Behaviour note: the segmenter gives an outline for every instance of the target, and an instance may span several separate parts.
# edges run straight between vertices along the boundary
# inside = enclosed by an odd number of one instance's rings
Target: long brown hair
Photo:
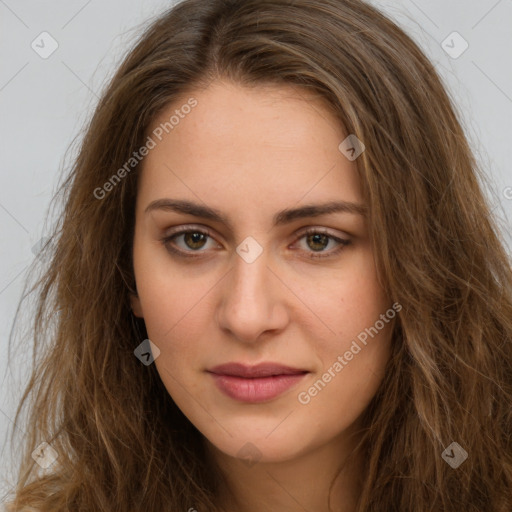
[[[103,187],[147,140],[149,125],[166,106],[221,77],[248,87],[285,84],[323,97],[348,133],[357,135],[367,149],[356,161],[369,211],[370,229],[378,271],[389,296],[402,305],[393,335],[393,351],[383,383],[364,414],[365,473],[358,512],[392,511],[505,512],[512,510],[512,267],[482,189],[484,177],[472,153],[454,107],[434,67],[408,35],[375,8],[359,0],[183,0],[152,23],[118,69],[102,96],[80,146],[80,151],[61,188],[63,214],[39,261],[48,263],[30,292],[37,291],[38,303],[33,327],[34,351],[39,355],[16,415],[17,422],[24,405],[29,408],[23,456],[11,510],[122,512],[129,510],[216,511],[217,486],[199,432],[180,411],[163,386],[154,365],[144,367],[132,352],[146,336],[144,324],[131,315],[129,293],[136,291],[131,258],[138,165],[109,187]],[[45,440],[59,456],[48,470],[41,472],[30,453]],[[454,449],[468,457],[456,470],[447,461]]]

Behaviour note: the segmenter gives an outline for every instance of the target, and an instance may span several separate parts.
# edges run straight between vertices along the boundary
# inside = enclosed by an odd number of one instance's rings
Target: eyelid
[[[350,235],[345,233],[339,234],[334,234],[330,228],[316,226],[314,225],[310,225],[302,228],[294,233],[293,237],[298,238],[311,232],[320,233],[330,236],[333,238],[344,238],[342,237],[350,238]],[[204,225],[196,224],[190,224],[188,225],[181,225],[170,231],[166,232],[165,237],[166,238],[185,232],[196,230],[205,234],[214,239],[217,237],[213,236],[213,231]]]
[[[200,232],[205,234],[214,239],[216,238],[213,235],[213,231],[207,227],[202,225],[194,224],[196,225],[181,225],[166,231],[163,238],[169,238],[173,236],[192,231],[196,232]]]
[[[332,238],[337,239],[344,239],[344,238],[348,241],[351,237],[346,233],[334,233],[332,229],[324,227],[314,226],[316,225],[310,225],[312,226],[307,226],[298,231],[294,236],[299,238],[307,234],[312,233],[319,233],[324,234]]]

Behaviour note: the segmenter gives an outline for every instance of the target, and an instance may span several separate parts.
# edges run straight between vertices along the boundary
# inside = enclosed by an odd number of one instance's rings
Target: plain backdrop
[[[44,220],[59,177],[74,155],[65,153],[74,138],[78,136],[97,103],[99,93],[143,28],[152,19],[176,2],[159,0],[54,0],[47,2],[23,0],[0,0],[0,226],[2,243],[0,249],[0,457],[0,499],[14,482],[12,461],[7,438],[8,430],[12,428],[15,408],[27,379],[32,353],[16,353],[8,368],[7,363],[8,339],[28,268],[37,253],[37,246],[46,234]],[[390,16],[410,34],[434,63],[457,106],[459,115],[478,159],[492,180],[492,186],[488,193],[495,212],[502,221],[503,235],[509,245],[511,240],[512,198],[511,144],[512,136],[512,0],[482,0],[478,2],[435,0],[372,0],[374,4]],[[21,420],[15,427],[23,435],[25,426]],[[59,47],[45,59],[44,54],[52,49],[52,45]]]

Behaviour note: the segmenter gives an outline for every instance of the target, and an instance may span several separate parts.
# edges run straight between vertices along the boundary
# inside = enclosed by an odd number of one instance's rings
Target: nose
[[[217,310],[217,320],[221,329],[228,332],[238,340],[247,343],[253,343],[259,339],[263,333],[270,332],[276,333],[285,328],[289,321],[289,316],[286,305],[288,291],[279,278],[268,266],[268,254],[266,250],[254,261],[249,263],[236,253],[234,255],[234,266],[223,281],[220,299]]]

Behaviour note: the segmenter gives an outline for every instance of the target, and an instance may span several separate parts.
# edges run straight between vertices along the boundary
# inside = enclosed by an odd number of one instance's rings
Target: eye
[[[335,256],[351,243],[350,240],[340,238],[329,233],[328,231],[316,228],[310,228],[300,236],[299,241],[304,240],[306,247],[305,251],[308,252],[308,248],[313,250],[308,256],[312,259],[319,258],[323,258]],[[334,242],[336,248],[330,251],[323,250],[328,247],[330,242]]]
[[[201,230],[196,228],[192,229],[184,226],[181,230],[176,232],[171,235],[163,237],[161,241],[168,251],[178,256],[187,257],[195,257],[197,256],[186,253],[201,252],[206,252],[200,249],[207,248],[208,239],[213,240],[211,233],[207,230]],[[180,239],[181,239],[184,245],[180,245],[175,242]]]
[[[189,258],[200,257],[200,254],[192,254],[205,252],[208,248],[208,242],[214,240],[210,231],[184,226],[180,230],[162,238],[161,242],[169,252],[180,257]],[[310,228],[299,236],[298,241],[305,240],[305,248],[303,244],[302,250],[308,253],[308,257],[312,259],[331,257],[336,255],[345,247],[351,243],[350,240],[340,238],[329,233],[328,231],[317,228]],[[332,250],[324,251],[332,241],[336,247]],[[180,239],[184,245],[177,243]],[[217,248],[221,247],[217,243]]]

